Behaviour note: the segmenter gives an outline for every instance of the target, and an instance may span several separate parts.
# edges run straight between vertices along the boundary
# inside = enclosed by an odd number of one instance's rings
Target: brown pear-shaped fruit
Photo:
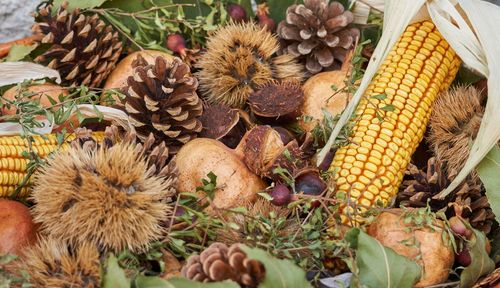
[[[211,172],[217,176],[215,193],[210,205],[207,209],[209,212],[215,209],[225,209],[237,207],[249,202],[255,201],[257,197],[257,193],[264,190],[267,185],[260,177],[250,171],[245,164],[240,146],[234,150],[229,148],[222,143],[216,140],[207,138],[198,138],[189,142],[182,147],[177,154],[175,162],[179,173],[177,188],[177,192],[195,192],[202,184],[201,179],[206,179],[208,174]],[[201,198],[206,196],[204,192],[199,192]]]
[[[418,209],[413,209],[406,212],[401,209],[390,209],[381,213],[368,228],[367,233],[376,239],[383,245],[392,249],[397,253],[414,261],[421,266],[423,272],[419,282],[413,287],[426,287],[445,282],[448,278],[449,272],[454,262],[454,252],[451,244],[442,240],[448,237],[444,229],[444,225],[443,221],[436,219],[433,220],[433,228],[419,226],[410,221],[407,223],[403,220],[414,219],[407,213],[413,213]],[[422,217],[431,217],[427,215]]]

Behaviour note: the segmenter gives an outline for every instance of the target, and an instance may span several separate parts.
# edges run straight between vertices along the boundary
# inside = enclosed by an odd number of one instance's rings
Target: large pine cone
[[[217,282],[227,280],[232,280],[238,283],[242,287],[257,287],[265,277],[265,267],[260,261],[248,259],[245,253],[239,248],[239,244],[234,244],[229,247],[222,243],[213,243],[200,254],[189,257],[181,272],[184,277],[201,282]]]
[[[40,9],[35,16],[35,23],[32,28],[34,33],[39,37],[42,44],[50,44],[49,49],[34,60],[59,71],[63,80],[66,84],[78,86],[83,84],[92,87],[99,87],[113,69],[122,51],[122,43],[111,25],[106,25],[97,14],[86,16],[76,9],[72,12],[66,10],[68,2],[64,2],[55,14],[52,13],[52,6],[48,5]]]
[[[289,7],[286,12],[286,19],[279,23],[277,30],[278,35],[282,40],[282,51],[298,57],[303,61],[308,72],[314,74],[324,70],[331,70],[339,68],[346,58],[347,54],[359,36],[359,30],[348,25],[354,20],[353,14],[349,11],[345,11],[344,6],[340,3],[335,1],[329,4],[329,0],[304,0],[304,4],[296,4]]]
[[[171,63],[161,57],[157,57],[154,65],[149,65],[140,55],[133,63],[134,75],[128,78],[125,92],[124,109],[129,116],[131,123],[135,126],[138,138],[144,143],[152,132],[157,142],[164,141],[171,155],[176,154],[182,145],[195,138],[202,129],[202,125],[199,118],[203,111],[202,102],[196,92],[198,85],[198,80],[190,75],[190,67],[177,58]]]
[[[447,207],[447,216],[451,216],[459,210],[462,217],[468,219],[472,226],[477,229],[481,230],[487,234],[491,232],[492,227],[495,222],[495,218],[485,194],[484,188],[480,183],[470,176],[456,189],[443,200],[431,198],[443,190],[449,185],[456,175],[447,175],[441,162],[437,160],[434,157],[429,159],[426,169],[421,170],[411,163],[406,171],[408,180],[404,180],[397,196],[398,203],[408,207],[426,207],[428,200],[432,211],[437,211]]]

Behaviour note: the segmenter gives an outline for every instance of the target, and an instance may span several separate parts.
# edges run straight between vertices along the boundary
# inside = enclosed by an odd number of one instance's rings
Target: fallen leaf
[[[471,240],[469,250],[471,258],[471,264],[465,268],[462,272],[460,276],[460,287],[470,287],[475,284],[480,277],[489,273],[495,269],[495,265],[494,261],[490,258],[486,250],[486,237],[484,233],[477,230],[473,229],[474,235]]]
[[[494,147],[486,156],[480,163],[477,167],[478,174],[486,189],[486,195],[491,208],[496,217],[497,221],[500,217],[500,176],[500,149],[498,146],[494,146]]]

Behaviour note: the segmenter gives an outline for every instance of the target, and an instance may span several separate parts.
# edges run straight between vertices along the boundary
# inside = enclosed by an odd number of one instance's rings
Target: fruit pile
[[[466,165],[487,111],[488,79],[467,66],[467,61],[430,18],[410,22],[394,45],[384,51],[383,10],[369,1],[256,1],[167,1],[152,2],[103,0],[96,3],[73,1],[43,1],[34,13],[33,36],[0,46],[0,71],[6,71],[6,84],[0,87],[0,287],[282,287],[375,287],[495,287],[500,284],[499,227],[495,214],[500,204],[492,191],[500,166],[480,164],[452,192],[444,192]],[[500,155],[499,143],[491,151],[493,160]],[[373,67],[381,55],[385,55],[379,67]]]

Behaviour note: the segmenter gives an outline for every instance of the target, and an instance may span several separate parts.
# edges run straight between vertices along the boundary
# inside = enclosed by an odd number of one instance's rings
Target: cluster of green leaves
[[[69,9],[79,8],[98,14],[109,23],[131,44],[133,49],[148,49],[168,51],[164,44],[169,34],[178,33],[184,36],[189,46],[193,48],[199,48],[203,46],[209,33],[215,30],[221,25],[227,23],[229,19],[226,8],[229,3],[238,3],[245,7],[248,14],[252,15],[250,0],[153,0],[139,1],[117,0],[89,0],[85,1],[75,0],[69,0]],[[57,7],[63,0],[55,0],[53,4]]]

